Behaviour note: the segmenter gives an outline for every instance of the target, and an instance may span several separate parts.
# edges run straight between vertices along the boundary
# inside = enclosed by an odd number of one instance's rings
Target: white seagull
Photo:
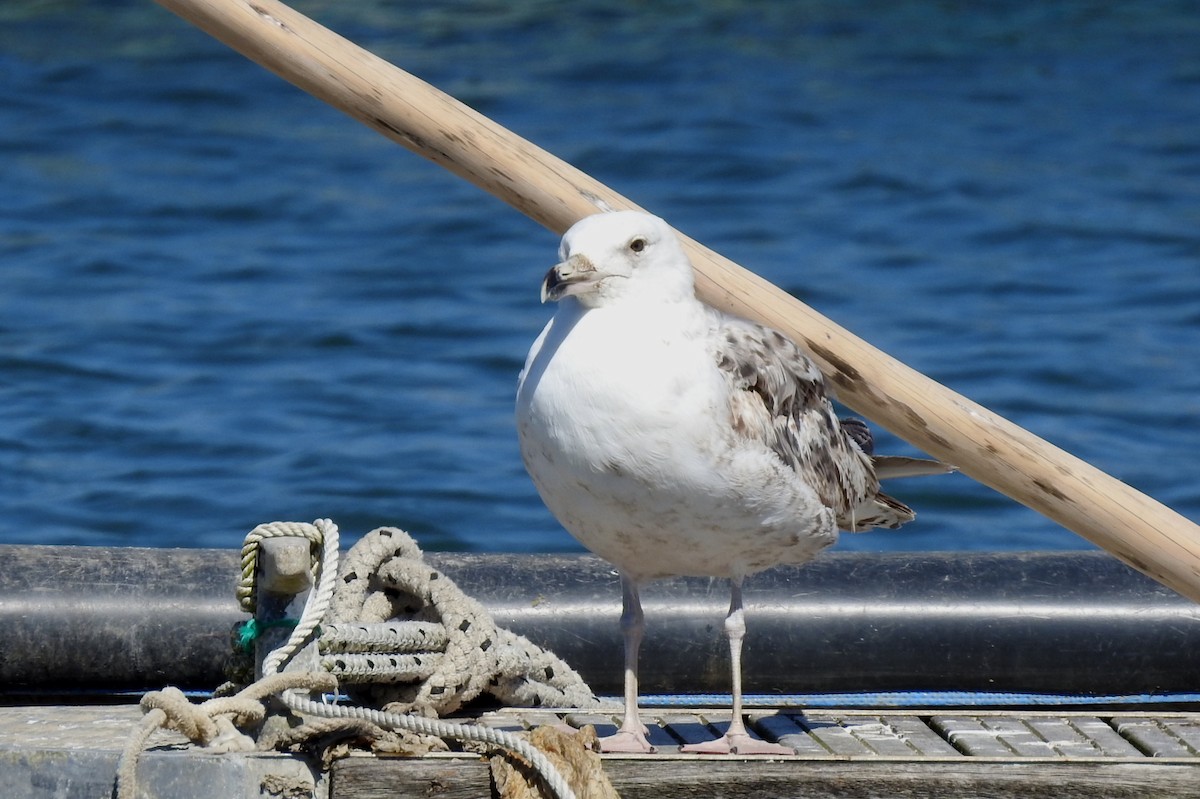
[[[931,460],[871,458],[871,433],[858,420],[839,422],[818,368],[796,344],[775,330],[721,313],[696,299],[692,267],[672,230],[662,219],[639,212],[609,212],[583,218],[563,236],[559,263],[545,275],[540,297],[559,302],[555,314],[532,346],[518,384],[516,419],[523,461],[544,502],[560,522],[585,547],[615,565],[622,580],[625,659],[625,717],[617,733],[601,741],[605,751],[653,752],[638,714],[637,660],[644,624],[638,590],[649,580],[670,576],[727,577],[732,582],[731,604],[723,626],[731,649],[732,721],[723,738],[684,748],[695,752],[790,754],[793,750],[749,736],[742,718],[740,650],[745,631],[741,586],[745,576],[775,565],[806,563],[836,540],[839,529],[895,528],[915,517],[912,509],[880,492],[879,478],[886,467],[901,475],[948,471]]]

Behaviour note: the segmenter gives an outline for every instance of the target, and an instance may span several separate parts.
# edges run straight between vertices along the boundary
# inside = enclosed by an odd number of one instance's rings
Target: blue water
[[[497,201],[296,90],[152,3],[6,0],[0,21],[0,542],[233,547],[260,521],[333,517],[351,537],[383,523],[408,528],[428,550],[572,551],[578,548],[543,509],[519,462],[511,415],[515,379],[529,344],[552,311],[538,304],[538,281],[555,256],[556,238]],[[882,349],[1192,517],[1200,514],[1200,7],[1193,3],[800,3],[457,2],[430,4],[328,0],[298,7],[578,166],[721,252],[772,280]],[[1088,543],[960,474],[891,486],[921,517],[901,532],[844,537],[842,549],[1061,549]],[[910,451],[886,435],[880,448]]]

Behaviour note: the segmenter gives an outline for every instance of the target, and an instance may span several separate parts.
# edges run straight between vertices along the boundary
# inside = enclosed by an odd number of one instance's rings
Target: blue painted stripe
[[[1036,706],[1078,706],[1192,704],[1200,703],[1200,693],[1189,693],[1098,695],[1054,694],[1005,692],[912,691],[874,692],[771,695],[762,694],[746,695],[742,698],[746,707],[840,708],[993,707]],[[689,707],[729,706],[732,696],[720,694],[688,694],[684,695],[642,695],[639,700],[642,706]]]

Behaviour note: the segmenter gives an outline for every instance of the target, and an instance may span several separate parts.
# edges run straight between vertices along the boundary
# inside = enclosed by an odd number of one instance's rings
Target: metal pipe
[[[1109,694],[1181,692],[1200,689],[1200,608],[1101,552],[1064,553],[828,554],[803,567],[772,569],[746,581],[748,632],[744,668],[747,691],[758,694],[929,690]],[[216,550],[10,546],[0,548],[0,695],[138,691],[168,685],[204,690],[220,684],[233,626],[246,618],[234,601],[238,553]],[[591,556],[428,553],[428,560],[489,608],[497,623],[559,653],[601,694],[620,693],[621,659],[619,581],[610,566]],[[720,630],[729,595],[724,581],[689,578],[653,582],[642,595],[648,624],[641,679],[646,693],[727,692],[727,650]]]

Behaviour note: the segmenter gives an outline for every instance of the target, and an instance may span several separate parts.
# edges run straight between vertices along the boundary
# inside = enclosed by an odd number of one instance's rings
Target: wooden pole
[[[1172,510],[889,357],[757,276],[688,238],[685,242],[697,271],[697,293],[709,304],[779,329],[805,345],[814,354],[845,404],[975,479],[1040,512],[1105,549],[1137,569],[1195,601],[1200,601],[1200,527]],[[553,231],[561,232],[583,216],[605,209],[637,208],[631,201],[413,76],[366,51],[275,0],[157,0],[163,5],[259,64],[401,144],[493,194]]]

